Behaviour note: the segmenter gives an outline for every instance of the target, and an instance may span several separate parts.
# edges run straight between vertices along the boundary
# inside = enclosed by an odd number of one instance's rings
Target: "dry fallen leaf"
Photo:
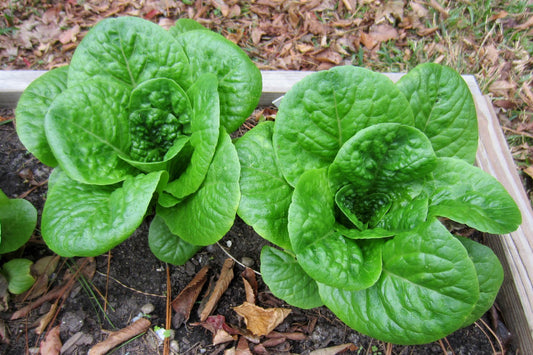
[[[411,1],[409,4],[411,7],[414,13],[419,18],[425,18],[428,16],[429,10],[422,4],[416,1]]]
[[[382,24],[378,25],[373,25],[370,29],[369,35],[372,36],[375,41],[380,42],[385,42],[391,40],[395,40],[399,38],[399,34],[397,30],[392,26],[388,24]]]
[[[336,65],[338,65],[342,63],[342,57],[339,53],[335,51],[330,48],[328,48],[314,56],[315,59],[322,63],[328,63]]]
[[[120,330],[111,333],[107,339],[95,345],[89,350],[88,355],[103,355],[113,348],[140,334],[145,333],[148,329],[152,323],[148,319],[144,318],[141,318],[136,321],[130,325]]]
[[[243,280],[246,296],[246,301],[250,303],[255,304],[255,302],[258,290],[258,286],[254,271],[250,268],[247,267],[241,274],[241,276]]]
[[[370,35],[364,32],[361,32],[360,39],[361,43],[367,48],[370,49],[372,49],[377,46],[378,42]]]
[[[252,353],[250,350],[248,342],[245,337],[240,337],[240,338],[237,345],[235,353],[237,355],[252,355]]]
[[[207,302],[206,302],[201,310],[199,310],[199,316],[201,322],[205,321],[212,312],[216,306],[220,298],[227,289],[234,276],[233,270],[234,262],[231,258],[227,258],[224,263],[219,277],[212,292],[208,296]]]
[[[77,38],[76,37],[80,32],[80,27],[79,25],[75,25],[75,26],[63,32],[59,35],[59,40],[62,44],[66,44],[70,42],[76,42]]]
[[[438,12],[439,12],[441,16],[445,19],[446,19],[450,16],[449,15],[448,11],[444,8],[435,0],[430,0],[429,3],[429,5],[433,8]]]
[[[404,0],[390,0],[385,2],[383,6],[379,7],[376,13],[375,19],[375,23],[378,24],[384,22],[385,20],[391,23],[394,23],[396,19],[400,20],[403,18],[404,8]]]
[[[347,351],[354,351],[354,352],[358,350],[358,348],[355,344],[351,343],[346,343],[348,344],[344,344],[326,348],[314,350],[315,351],[310,352],[310,355],[334,355]]]
[[[238,330],[233,329],[230,325],[226,324],[225,317],[221,315],[216,315],[214,316],[210,316],[204,321],[197,323],[192,323],[191,325],[195,326],[199,325],[210,331],[213,335],[213,345],[217,345],[221,343],[232,341],[237,339]]]
[[[488,20],[489,22],[500,19],[507,17],[508,13],[505,11],[500,11],[496,13],[495,13],[491,16],[490,16]]]
[[[39,335],[43,333],[50,322],[56,315],[57,310],[58,306],[55,302],[51,307],[49,311],[37,320],[34,324],[34,325],[38,327],[35,329],[35,333]]]
[[[245,302],[241,305],[233,308],[238,314],[244,318],[248,330],[249,330],[255,335],[260,336],[269,334],[274,329],[290,314],[291,310],[284,308],[270,308],[266,309],[247,302]]]
[[[515,29],[518,30],[525,30],[533,26],[533,16],[530,16],[527,21],[522,24],[515,26]]]
[[[533,166],[528,166],[527,168],[523,169],[524,172],[532,178],[533,178]]]
[[[52,328],[45,338],[40,344],[40,353],[44,355],[44,354],[49,355],[59,355],[62,345],[60,338],[60,326],[55,326],[57,327]]]
[[[510,96],[512,91],[516,90],[516,86],[515,84],[505,80],[497,80],[492,83],[488,88],[489,92],[490,92],[496,96],[506,97]]]
[[[172,302],[171,305],[176,314],[172,317],[172,324],[175,329],[179,328],[181,325],[189,319],[190,313],[207,279],[208,266],[204,266],[189,283]]]

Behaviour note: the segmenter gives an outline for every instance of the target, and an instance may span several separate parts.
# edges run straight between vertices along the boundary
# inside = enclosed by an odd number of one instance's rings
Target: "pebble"
[[[147,303],[141,307],[141,312],[146,315],[152,313],[155,309],[154,305],[151,303]]]
[[[245,256],[241,258],[242,265],[243,264],[248,267],[252,267],[254,264],[254,260],[252,258]]]
[[[170,344],[170,348],[173,352],[178,353],[179,353],[180,349],[179,344],[176,340],[171,340]]]
[[[85,313],[81,312],[65,312],[61,319],[61,325],[62,331],[65,331],[71,334],[73,334],[81,330],[83,325],[83,321],[86,317]]]

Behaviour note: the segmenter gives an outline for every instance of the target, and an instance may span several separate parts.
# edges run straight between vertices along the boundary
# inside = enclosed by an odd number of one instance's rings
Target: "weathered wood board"
[[[482,94],[473,75],[462,76],[470,88],[476,103],[479,126],[479,146],[477,154],[477,165],[497,178],[506,188],[516,201],[522,213],[523,222],[517,231],[507,235],[487,237],[488,242],[500,259],[505,269],[505,280],[499,295],[498,300],[507,325],[515,336],[514,340],[519,348],[521,354],[533,354],[533,211],[528,197],[525,192],[505,138],[490,101]],[[21,93],[31,82],[44,73],[44,71],[0,71],[0,107],[15,107]],[[260,101],[260,105],[268,105],[288,91],[293,85],[312,72],[282,71],[263,71],[263,94]],[[386,74],[394,81],[398,80],[402,74]]]

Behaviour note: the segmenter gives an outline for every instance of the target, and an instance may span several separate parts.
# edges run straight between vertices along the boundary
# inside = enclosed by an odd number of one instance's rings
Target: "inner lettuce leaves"
[[[477,146],[477,119],[468,87],[459,74],[449,68],[432,63],[415,68],[395,84],[383,75],[364,69],[348,66],[311,74],[295,85],[283,98],[275,121],[260,123],[237,141],[236,146],[241,164],[241,201],[237,214],[273,245],[264,248],[261,257],[261,273],[273,294],[296,306],[307,308],[324,304],[349,326],[379,340],[400,344],[420,344],[435,341],[473,322],[491,307],[502,281],[502,268],[497,258],[490,249],[472,240],[452,235],[441,222],[444,217],[484,232],[502,234],[513,232],[521,223],[521,215],[517,205],[498,181],[472,164]]]
[[[148,215],[154,225],[149,231],[149,245],[154,254],[169,263],[184,264],[201,246],[216,242],[230,229],[235,217],[240,196],[239,182],[240,163],[229,135],[243,123],[257,105],[262,89],[261,73],[244,52],[230,41],[191,20],[180,20],[168,31],[147,20],[129,17],[104,19],[89,31],[77,48],[69,66],[52,70],[31,84],[23,94],[16,112],[18,134],[30,152],[47,164],[56,168],[50,180],[49,192],[42,218],[43,239],[52,250],[63,256],[95,256],[107,251],[122,242],[134,232]]]

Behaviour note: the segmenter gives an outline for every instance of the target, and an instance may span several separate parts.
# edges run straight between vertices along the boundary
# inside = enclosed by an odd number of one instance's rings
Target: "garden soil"
[[[62,354],[86,354],[92,346],[108,337],[109,332],[127,327],[142,310],[147,313],[152,326],[148,331],[114,350],[113,354],[163,354],[163,344],[154,331],[158,327],[164,328],[166,317],[167,265],[157,259],[150,253],[147,241],[148,225],[145,221],[134,235],[108,253],[94,258],[95,271],[93,277],[85,282],[77,281],[66,298],[60,300],[57,315],[50,326],[59,326],[61,341],[64,347]],[[258,276],[258,305],[267,308],[278,307],[289,308],[293,311],[275,330],[281,333],[304,333],[299,340],[283,340],[277,346],[263,348],[249,341],[248,346],[253,353],[288,354],[309,354],[313,351],[348,343],[354,344],[345,354],[492,354],[501,352],[500,345],[482,322],[458,331],[439,342],[417,346],[391,346],[362,335],[348,328],[324,307],[308,310],[291,307],[274,297]],[[212,314],[224,316],[227,324],[245,329],[245,325],[233,308],[242,304],[246,299],[244,286],[241,274],[244,268],[240,263],[248,264],[253,270],[259,270],[259,256],[261,248],[265,243],[252,229],[237,218],[233,227],[218,244],[204,248],[183,266],[168,265],[173,299],[188,284],[203,266],[210,265],[209,278],[216,280],[224,262],[230,256],[236,260],[234,268],[235,276],[222,296]],[[46,181],[51,170],[26,151],[18,139],[12,121],[0,126],[0,188],[11,198],[23,196],[37,207],[40,217],[46,197]],[[3,333],[0,354],[38,354],[38,348],[45,335],[37,336],[34,323],[51,309],[53,301],[46,302],[21,319],[10,321],[12,313],[28,303],[11,296],[6,311],[0,313],[0,329]],[[199,305],[195,303],[189,320],[170,335],[174,341],[171,352],[178,354],[222,354],[237,345],[236,340],[214,346],[212,332],[194,323],[199,322],[197,311]],[[26,247],[6,257],[25,257],[34,261],[44,256],[53,255],[40,238],[39,225]],[[491,327],[495,324],[506,340],[505,328],[499,320],[487,313],[482,320]],[[60,282],[65,267],[57,269],[56,281],[51,281],[50,289]],[[78,258],[71,258],[66,263],[75,264]],[[13,112],[3,112],[1,116],[9,117]],[[506,353],[513,354],[512,346]]]

